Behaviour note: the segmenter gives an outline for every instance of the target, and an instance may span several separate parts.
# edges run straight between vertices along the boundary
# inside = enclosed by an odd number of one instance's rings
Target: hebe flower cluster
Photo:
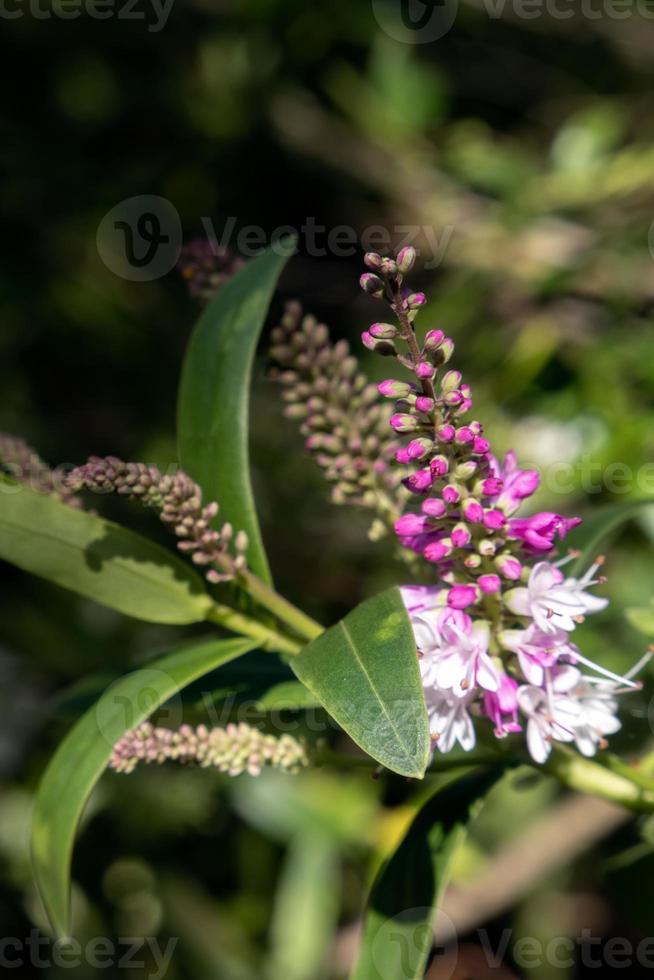
[[[183,245],[177,265],[191,295],[208,302],[226,281],[232,277],[245,263],[244,259],[233,254],[229,249],[202,238],[197,238]]]
[[[114,770],[126,774],[132,772],[139,763],[160,764],[169,760],[206,767],[213,767],[231,776],[236,776],[246,772],[251,775],[259,775],[264,767],[268,766],[294,773],[307,764],[306,750],[300,742],[288,734],[278,737],[265,733],[244,723],[228,724],[225,728],[183,725],[177,730],[154,726],[147,722],[128,732],[114,745],[109,765]]]
[[[38,492],[46,493],[74,508],[79,508],[82,504],[74,491],[68,484],[64,473],[59,470],[52,470],[31,446],[19,437],[0,433],[0,470],[16,481],[25,485]]]
[[[616,694],[640,686],[629,677],[619,677],[586,659],[571,639],[571,633],[587,614],[602,610],[608,602],[586,591],[603,579],[595,578],[601,559],[579,580],[560,571],[567,559],[553,563],[546,558],[580,520],[545,511],[525,518],[514,515],[539,486],[538,472],[521,469],[512,451],[499,463],[479,421],[468,419],[473,405],[471,388],[449,364],[455,345],[440,329],[428,329],[420,343],[415,330],[415,319],[426,303],[425,294],[408,289],[404,280],[416,260],[411,247],[402,249],[395,260],[368,252],[361,286],[366,293],[387,303],[396,322],[376,322],[361,335],[364,346],[385,356],[393,356],[410,374],[410,380],[390,378],[378,384],[380,393],[395,402],[389,425],[406,439],[395,451],[396,462],[412,469],[403,481],[411,496],[410,504],[394,525],[402,545],[420,555],[436,569],[437,584],[401,589],[414,628],[434,744],[445,753],[458,743],[467,751],[476,744],[474,717],[489,719],[498,739],[526,728],[527,744],[534,760],[545,762],[553,741],[574,742],[583,754],[591,756],[618,727]],[[593,673],[583,674],[578,665],[587,666]]]
[[[272,374],[284,387],[285,416],[300,420],[306,447],[312,454],[332,485],[332,500],[336,503],[352,503],[371,508],[393,520],[398,515],[401,504],[401,475],[391,465],[397,443],[389,436],[388,422],[390,413],[387,405],[380,399],[375,385],[367,383],[345,340],[332,342],[328,328],[310,315],[304,316],[300,303],[292,301],[287,304],[281,323],[272,331],[270,355],[281,367]]]
[[[134,462],[125,462],[115,457],[91,457],[86,464],[73,470],[68,477],[68,485],[75,490],[86,489],[99,493],[114,493],[138,500],[143,505],[158,510],[160,519],[178,538],[178,548],[191,556],[195,565],[210,566],[205,575],[213,584],[235,578],[246,566],[247,535],[242,530],[235,534],[229,522],[217,528],[212,525],[219,511],[218,504],[214,502],[203,505],[201,488],[184,472],[179,470],[172,474],[162,474],[156,467]]]

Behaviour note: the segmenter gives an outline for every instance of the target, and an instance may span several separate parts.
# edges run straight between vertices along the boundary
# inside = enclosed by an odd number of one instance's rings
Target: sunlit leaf
[[[422,777],[427,764],[430,745],[428,721],[413,632],[399,590],[392,589],[363,603],[341,621],[309,644],[290,664],[294,672],[356,743],[381,764],[394,771],[407,776]]]
[[[127,529],[86,512],[68,507],[53,498],[2,479],[0,483],[0,557],[23,569],[121,612],[145,621],[169,624],[185,624],[203,620],[212,603],[197,572],[174,553]]]
[[[201,316],[190,340],[182,371],[178,404],[178,449],[181,466],[201,485],[206,500],[218,501],[221,508],[220,519],[230,521],[236,529],[247,532],[249,539],[248,559],[251,570],[270,583],[270,572],[259,529],[251,483],[248,445],[250,381],[255,350],[275,286],[293,245],[292,240],[286,240],[250,262],[219,290]]]
[[[55,932],[59,935],[67,935],[69,930],[69,905],[70,865],[75,832],[85,805],[94,787],[108,764],[114,743],[128,730],[138,725],[163,703],[169,702],[168,720],[172,725],[181,723],[181,704],[169,701],[182,688],[220,665],[251,650],[255,644],[250,639],[204,640],[186,645],[125,676],[109,687],[95,705],[80,719],[61,744],[47,768],[38,789],[32,822],[32,848],[34,875],[39,892]]]

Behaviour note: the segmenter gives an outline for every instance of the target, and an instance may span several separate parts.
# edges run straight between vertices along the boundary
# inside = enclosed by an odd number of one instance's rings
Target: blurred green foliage
[[[456,361],[476,393],[476,411],[496,444],[544,470],[540,508],[584,513],[601,504],[654,494],[654,381],[652,220],[654,216],[654,24],[635,13],[628,19],[520,19],[511,8],[494,18],[475,0],[464,1],[447,36],[429,44],[400,43],[381,31],[372,4],[291,0],[177,0],[165,28],[155,33],[140,19],[3,19],[0,314],[3,370],[0,428],[25,436],[53,466],[108,452],[166,467],[174,463],[174,402],[182,352],[198,310],[174,274],[147,284],[120,280],[103,265],[94,240],[101,217],[120,200],[139,194],[161,194],[176,206],[189,239],[201,232],[203,215],[216,227],[261,225],[268,235],[283,224],[390,228],[396,244],[405,225],[422,227],[419,284],[431,297],[423,324],[444,329],[457,340]],[[354,947],[354,927],[372,872],[409,822],[421,788],[397,780],[319,770],[293,779],[273,773],[230,781],[210,772],[168,769],[105,777],[89,808],[74,863],[77,936],[178,936],[169,978],[315,980],[345,975]],[[171,644],[171,630],[132,621],[3,566],[0,617],[0,920],[3,936],[22,937],[44,922],[31,885],[26,837],[33,786],[75,710],[70,688],[89,675],[112,675]],[[393,563],[390,546],[366,541],[366,516],[326,505],[326,493],[260,362],[253,406],[253,457],[263,532],[279,588],[327,624],[404,573]],[[509,925],[525,936],[544,928],[639,940],[651,928],[652,834],[632,820],[551,880],[536,884],[522,906],[493,913],[492,935]],[[583,630],[588,655],[622,671],[638,658],[651,633],[653,522],[644,519],[613,546],[606,567],[612,608]],[[282,282],[282,296],[296,296],[353,344],[377,310],[356,288],[361,255],[310,254],[302,243]],[[457,865],[457,884],[473,882],[500,848],[558,802],[552,782],[511,777],[498,788]],[[651,737],[648,689],[624,705],[624,730],[614,744],[625,752],[639,750]],[[102,511],[157,536],[153,520],[112,501]],[[365,367],[378,378],[385,365],[369,357]],[[80,977],[119,972],[79,968]],[[587,974],[559,969],[561,979]],[[528,976],[548,980],[552,968]]]

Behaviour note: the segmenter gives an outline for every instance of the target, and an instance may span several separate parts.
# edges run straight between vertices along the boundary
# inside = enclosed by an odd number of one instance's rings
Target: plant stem
[[[565,785],[575,790],[604,798],[638,812],[654,812],[654,782],[646,786],[635,782],[632,775],[627,776],[622,772],[617,772],[589,759],[562,748],[556,748],[542,768],[557,778]]]
[[[279,594],[251,572],[247,570],[239,575],[239,580],[248,593],[261,605],[267,609],[304,639],[310,641],[316,638],[324,632],[324,627],[308,616]]]
[[[239,634],[251,637],[260,642],[263,649],[288,655],[294,656],[301,650],[302,644],[268,627],[256,620],[250,618],[226,606],[219,604],[214,604],[207,615],[208,620]]]

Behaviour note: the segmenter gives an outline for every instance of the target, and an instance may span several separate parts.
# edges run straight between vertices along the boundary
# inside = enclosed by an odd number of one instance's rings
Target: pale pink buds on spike
[[[395,521],[394,528],[397,535],[403,537],[418,535],[424,532],[426,524],[426,519],[416,514],[406,514]]]
[[[459,489],[452,485],[447,485],[442,492],[442,496],[445,502],[449,504],[455,504],[459,502],[461,495]]]
[[[451,358],[454,351],[454,342],[451,338],[445,337],[439,347],[442,363],[447,363]]]
[[[468,427],[472,430],[475,436],[481,436],[483,432],[483,427],[482,423],[476,420],[474,420],[468,423]]]
[[[409,460],[419,460],[424,458],[429,455],[433,447],[433,441],[427,438],[421,438],[412,440],[406,448]]]
[[[408,383],[393,379],[386,379],[378,384],[377,388],[381,395],[388,398],[405,398],[411,394],[412,386]]]
[[[408,309],[418,309],[425,305],[427,300],[425,294],[421,292],[410,293],[403,302]]]
[[[450,608],[460,610],[465,608],[476,602],[478,596],[476,588],[471,585],[455,585],[448,591],[447,603]]]
[[[384,287],[383,281],[377,276],[371,273],[364,273],[360,278],[360,285],[363,291],[374,296],[382,296]]]
[[[469,569],[474,570],[480,567],[482,559],[479,555],[475,554],[470,554],[465,557],[463,562],[464,566]]]
[[[449,443],[454,441],[456,431],[454,427],[446,424],[440,427],[436,431],[436,436],[440,442]]]
[[[378,339],[392,339],[396,337],[398,333],[397,328],[391,324],[386,323],[376,322],[370,326],[369,333],[374,337]]]
[[[486,557],[490,557],[494,555],[497,549],[496,543],[492,539],[489,538],[480,540],[477,544],[477,549],[480,554]]]
[[[495,558],[494,563],[501,575],[510,580],[515,581],[520,579],[522,572],[522,565],[520,561],[513,556],[507,555],[501,555]]]
[[[462,514],[468,522],[478,524],[482,523],[484,514],[483,508],[479,502],[472,498],[467,498],[463,503],[461,507]]]
[[[469,460],[459,464],[455,467],[454,474],[458,480],[468,480],[476,471],[479,465],[473,460]]]
[[[431,330],[426,333],[424,344],[425,350],[434,350],[438,349],[446,338],[442,330]]]
[[[424,413],[430,413],[433,411],[435,404],[434,399],[426,396],[417,396],[415,405],[417,410]]]
[[[382,264],[382,259],[381,255],[375,252],[369,252],[364,255],[364,262],[368,268],[376,271],[380,269]]]
[[[448,472],[449,466],[449,461],[444,455],[438,455],[433,457],[430,463],[430,468],[435,477],[439,477],[444,475]]]
[[[396,354],[396,350],[392,341],[374,338],[368,330],[361,334],[361,341],[365,347],[383,356],[392,356]]]
[[[393,429],[398,432],[408,432],[415,431],[418,427],[418,419],[414,416],[402,413],[397,413],[391,416],[390,423]]]
[[[458,548],[465,547],[470,543],[471,537],[471,533],[464,523],[458,523],[453,529],[451,535],[452,544]]]
[[[498,530],[505,526],[506,522],[506,517],[502,511],[495,509],[490,509],[485,511],[483,521],[484,526],[491,530]]]
[[[361,340],[364,346],[369,349],[373,351],[376,349],[377,343],[375,339],[368,331],[364,331],[361,335]]]
[[[383,275],[390,277],[394,277],[397,276],[398,270],[397,264],[392,258],[382,257],[380,269]]]
[[[422,380],[431,380],[434,378],[436,371],[433,365],[426,361],[420,361],[415,367],[415,373],[418,378]]]
[[[411,246],[406,246],[397,253],[397,267],[402,274],[405,274],[411,271],[415,263],[416,257],[416,250]]]
[[[447,510],[445,503],[440,498],[429,498],[424,500],[421,506],[423,514],[433,518],[441,518],[446,514]]]
[[[462,376],[460,372],[455,370],[448,370],[441,380],[441,387],[444,392],[454,391],[460,387]]]
[[[486,594],[495,594],[501,590],[501,582],[499,576],[492,574],[484,574],[486,575],[481,575],[477,581],[479,588]]]

